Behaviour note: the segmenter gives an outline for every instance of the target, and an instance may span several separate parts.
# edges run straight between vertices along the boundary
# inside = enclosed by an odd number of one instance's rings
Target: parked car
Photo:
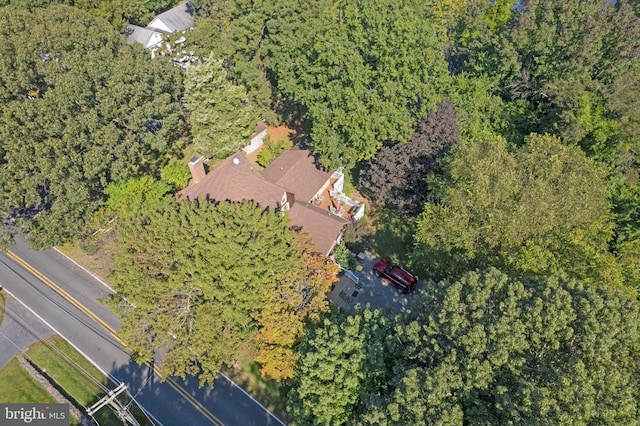
[[[413,275],[398,265],[395,265],[386,259],[382,259],[377,262],[373,268],[373,271],[376,276],[381,276],[389,281],[404,293],[409,293],[415,290],[418,279]]]

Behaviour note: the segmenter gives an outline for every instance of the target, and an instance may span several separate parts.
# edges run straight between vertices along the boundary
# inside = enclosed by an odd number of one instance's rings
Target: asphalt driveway
[[[420,281],[415,291],[409,294],[404,294],[386,280],[380,277],[376,277],[373,272],[373,267],[380,258],[374,257],[370,252],[365,252],[365,259],[359,263],[363,270],[357,272],[360,281],[357,283],[343,274],[330,293],[329,298],[333,304],[349,312],[354,312],[357,304],[364,306],[368,305],[372,308],[387,309],[396,314],[410,308],[413,299],[416,293],[420,288]]]

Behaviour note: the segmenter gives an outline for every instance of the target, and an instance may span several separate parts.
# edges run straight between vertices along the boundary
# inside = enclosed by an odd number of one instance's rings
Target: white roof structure
[[[156,30],[166,33],[180,32],[188,29],[192,26],[194,10],[190,2],[185,2],[175,7],[156,16],[147,27],[152,30]]]
[[[135,25],[128,25],[124,33],[127,39],[128,44],[140,43],[146,48],[150,48],[154,47],[158,45],[162,42],[162,33],[147,28],[143,28]]]

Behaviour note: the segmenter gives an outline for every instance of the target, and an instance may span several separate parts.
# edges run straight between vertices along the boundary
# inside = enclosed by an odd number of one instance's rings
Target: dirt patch
[[[267,133],[269,137],[270,142],[277,142],[283,140],[290,139],[295,132],[294,130],[284,125],[276,127],[267,127]]]
[[[58,249],[77,262],[89,270],[104,281],[108,281],[109,274],[114,269],[115,265],[114,255],[117,247],[113,230],[108,234],[103,236],[99,241],[99,248],[93,255],[89,255],[81,248],[79,243],[70,244],[66,244],[62,246],[58,246]]]

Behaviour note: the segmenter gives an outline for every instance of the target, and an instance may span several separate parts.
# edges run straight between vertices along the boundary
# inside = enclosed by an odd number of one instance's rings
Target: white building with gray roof
[[[170,34],[176,32],[182,32],[192,27],[194,11],[191,3],[188,1],[177,6],[158,15],[148,24],[146,28],[134,25],[128,25],[124,33],[129,44],[140,43],[146,48],[152,49],[160,45],[164,34]]]
[[[193,21],[193,7],[190,2],[186,2],[175,7],[156,16],[147,27],[147,28],[166,33],[181,32],[191,28]]]

